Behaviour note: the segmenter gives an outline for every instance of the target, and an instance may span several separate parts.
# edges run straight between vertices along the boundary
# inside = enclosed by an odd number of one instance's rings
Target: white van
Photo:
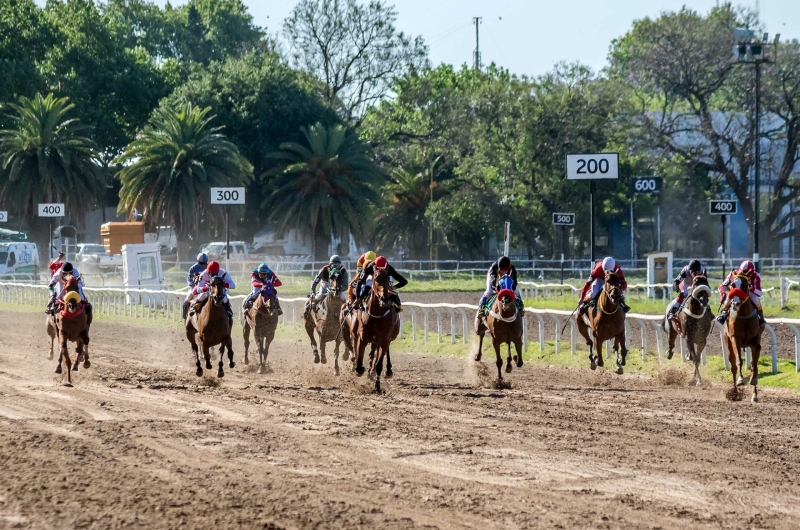
[[[17,276],[32,279],[34,275],[38,274],[40,267],[38,252],[36,243],[8,242],[6,243],[0,243],[0,277],[9,277],[5,279],[13,280]]]
[[[123,268],[123,284],[127,287],[156,290],[163,290],[164,278],[161,261],[159,244],[127,244],[122,246]]]

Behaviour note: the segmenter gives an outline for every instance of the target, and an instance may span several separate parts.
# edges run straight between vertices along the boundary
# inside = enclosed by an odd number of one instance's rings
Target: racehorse
[[[757,310],[749,296],[749,282],[745,276],[737,275],[734,279],[734,286],[727,294],[727,298],[731,300],[731,312],[724,327],[724,340],[727,348],[730,367],[733,379],[733,396],[739,396],[738,385],[744,385],[742,352],[746,348],[750,348],[752,353],[751,376],[749,382],[753,387],[752,403],[758,402],[757,386],[758,382],[758,365],[761,349],[761,336],[764,330],[764,326],[760,325],[757,318]]]
[[[339,331],[341,327],[340,316],[342,312],[343,301],[341,300],[342,286],[341,272],[337,269],[332,269],[329,275],[328,293],[319,308],[313,307],[304,313],[304,326],[311,342],[312,351],[314,355],[314,363],[327,363],[325,348],[326,342],[335,341],[335,347],[334,351],[335,359],[334,371],[336,376],[340,373],[338,361],[340,345],[343,340]],[[319,338],[320,352],[318,348],[315,331]]]
[[[265,282],[251,308],[242,312],[241,317],[241,322],[243,326],[243,335],[245,351],[244,361],[245,365],[250,364],[248,355],[250,331],[253,330],[259,356],[259,374],[266,374],[266,362],[270,345],[274,338],[278,322],[276,290],[271,282]]]
[[[355,343],[355,355],[354,370],[359,377],[365,373],[363,358],[367,344],[373,344],[375,355],[370,364],[369,376],[375,376],[375,392],[380,393],[380,378],[383,367],[384,355],[387,360],[387,377],[391,377],[391,364],[389,352],[391,342],[396,339],[399,334],[399,317],[391,297],[389,276],[386,270],[376,270],[365,309],[357,311],[351,320],[351,333]]]
[[[695,276],[692,285],[690,295],[677,315],[674,320],[665,319],[664,327],[669,334],[669,346],[667,358],[672,359],[675,343],[679,334],[685,336],[689,352],[685,359],[693,361],[695,369],[695,385],[701,384],[701,380],[699,368],[702,352],[706,346],[706,342],[714,321],[714,317],[709,307],[709,298],[712,292],[706,276]],[[669,315],[672,305],[671,303],[665,314]]]
[[[81,301],[78,284],[79,278],[69,277],[65,280],[65,294],[64,299],[59,301],[56,307],[55,315],[49,315],[47,322],[48,333],[51,338],[50,360],[53,356],[52,342],[54,332],[58,339],[60,347],[59,361],[55,373],[62,374],[62,362],[66,359],[68,385],[72,386],[71,372],[78,370],[82,358],[84,363],[84,368],[88,369],[90,365],[88,347],[90,339],[88,333],[92,318],[90,313],[86,309],[86,304]],[[73,366],[69,355],[68,342],[76,342],[76,358]]]
[[[509,276],[503,276],[499,282],[501,289],[495,298],[488,315],[484,319],[479,315],[476,319],[475,325],[479,340],[479,347],[474,359],[476,362],[481,360],[482,354],[482,344],[484,336],[487,330],[492,337],[492,342],[496,355],[496,363],[498,371],[498,380],[502,380],[502,367],[503,363],[501,351],[501,346],[507,343],[508,353],[506,368],[506,373],[510,373],[512,369],[512,362],[511,345],[514,345],[516,353],[513,358],[519,368],[523,366],[522,351],[523,323],[524,314],[520,319],[513,290],[509,287],[513,284]]]
[[[622,375],[628,353],[625,343],[625,313],[622,307],[623,296],[618,275],[613,272],[607,271],[603,288],[597,299],[595,307],[589,309],[584,317],[577,317],[577,324],[580,334],[586,339],[586,343],[589,347],[590,368],[594,370],[599,366],[603,366],[602,344],[607,340],[614,339],[614,348],[617,367],[615,372]],[[596,346],[598,355],[594,355]],[[620,357],[620,348],[622,352]]]
[[[231,333],[231,323],[224,305],[225,291],[224,282],[221,277],[213,276],[209,288],[209,296],[199,313],[187,317],[185,322],[186,334],[196,358],[197,376],[203,376],[203,370],[200,363],[198,341],[202,344],[203,353],[207,369],[212,369],[210,358],[210,350],[213,346],[220,345],[220,357],[217,377],[224,378],[223,361],[225,348],[227,348],[230,369],[234,367]]]

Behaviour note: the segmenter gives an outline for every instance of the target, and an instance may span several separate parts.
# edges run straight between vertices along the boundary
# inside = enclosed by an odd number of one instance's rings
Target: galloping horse
[[[738,385],[744,385],[742,351],[749,347],[752,353],[751,376],[749,382],[753,387],[752,402],[758,402],[757,386],[758,382],[758,365],[761,349],[761,336],[764,330],[764,326],[760,325],[757,318],[757,310],[749,296],[749,282],[745,276],[737,275],[734,282],[735,287],[727,293],[727,298],[731,300],[731,312],[724,327],[724,339],[728,352],[728,356],[733,379],[733,395],[738,395]]]
[[[59,361],[55,373],[62,374],[62,361],[66,360],[68,385],[72,385],[71,374],[73,370],[78,371],[79,363],[83,358],[85,369],[90,367],[88,346],[90,341],[88,333],[91,322],[91,315],[85,308],[85,304],[81,302],[78,285],[79,278],[69,277],[65,282],[65,293],[64,300],[57,305],[55,315],[49,315],[47,321],[47,327],[51,340],[50,360],[53,356],[52,342],[54,335],[58,337],[60,348]],[[76,342],[76,358],[73,366],[69,356],[68,348],[68,342]]]
[[[326,343],[335,340],[335,347],[334,351],[335,359],[334,371],[337,376],[340,372],[338,362],[339,350],[342,339],[340,331],[340,318],[342,307],[344,303],[341,299],[341,295],[343,287],[340,270],[332,270],[329,277],[328,292],[319,309],[310,309],[304,315],[304,326],[311,342],[312,351],[314,355],[314,363],[327,363],[325,348]],[[319,351],[315,335],[315,331],[319,338]]]
[[[622,375],[628,353],[625,343],[625,313],[622,307],[623,296],[618,275],[613,272],[606,272],[604,285],[594,308],[590,308],[585,316],[577,318],[577,324],[580,334],[586,339],[586,343],[589,347],[590,369],[595,370],[597,366],[603,366],[602,345],[606,340],[614,339],[614,348],[617,366],[616,373]],[[596,346],[598,355],[594,354]],[[623,352],[620,357],[620,347]]]
[[[512,370],[512,362],[511,345],[514,345],[516,353],[513,358],[519,368],[523,366],[522,351],[523,323],[524,314],[521,319],[515,301],[514,292],[508,288],[503,288],[498,293],[485,320],[478,315],[475,322],[476,332],[479,337],[479,347],[475,357],[475,361],[480,361],[482,356],[482,344],[485,333],[488,331],[492,337],[492,342],[496,355],[496,363],[498,371],[498,380],[502,380],[502,367],[503,363],[501,351],[501,346],[507,343],[508,351],[506,370],[509,374]],[[504,276],[500,281],[501,287],[508,276]]]
[[[389,351],[391,342],[396,339],[399,334],[399,317],[390,295],[390,283],[388,273],[384,270],[377,270],[374,276],[370,294],[366,303],[366,308],[357,311],[351,321],[351,333],[355,341],[355,355],[354,370],[359,377],[364,374],[363,358],[367,344],[373,344],[373,350],[378,349],[370,365],[370,375],[375,375],[375,392],[380,393],[380,378],[383,367],[383,357],[387,357],[387,370],[386,377],[391,377],[391,364]]]
[[[706,276],[694,276],[690,295],[673,322],[665,318],[664,328],[669,334],[669,346],[667,358],[671,359],[674,352],[675,343],[679,333],[685,336],[689,352],[686,359],[693,361],[695,369],[695,385],[701,384],[699,366],[702,352],[706,346],[707,338],[713,325],[714,317],[709,307],[709,298],[712,292]],[[672,303],[665,314],[669,315]]]
[[[252,307],[241,314],[241,322],[243,326],[243,335],[245,351],[244,361],[245,365],[250,364],[248,355],[250,331],[253,330],[259,356],[259,374],[265,374],[267,370],[265,365],[269,351],[269,347],[274,338],[278,322],[276,290],[271,282],[265,282],[258,295]]]
[[[227,346],[230,369],[234,367],[231,333],[231,324],[224,304],[225,292],[224,281],[219,277],[215,276],[211,280],[209,288],[209,298],[198,314],[187,317],[185,322],[186,334],[196,358],[197,376],[203,376],[203,371],[199,357],[198,342],[202,343],[202,347],[206,365],[206,369],[212,369],[210,358],[210,350],[213,346],[220,345],[220,357],[217,377],[224,377],[223,363],[224,351]]]

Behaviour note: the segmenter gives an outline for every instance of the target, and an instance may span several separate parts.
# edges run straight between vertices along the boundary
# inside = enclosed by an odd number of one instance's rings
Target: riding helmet
[[[341,258],[337,255],[332,255],[329,260],[329,263],[332,264],[341,265]]]
[[[741,263],[739,270],[741,272],[747,273],[754,272],[755,268],[754,263],[750,260],[746,260]]]
[[[207,270],[211,276],[219,274],[220,269],[220,267],[219,263],[215,261],[212,261],[208,263]]]
[[[602,264],[602,269],[605,271],[609,272],[613,272],[614,271],[616,267],[616,263],[613,257],[607,257],[603,259]]]
[[[71,273],[75,270],[73,266],[70,262],[65,262],[61,269],[62,273]]]
[[[689,270],[693,272],[698,272],[700,271],[702,267],[700,261],[696,259],[695,259],[690,262],[689,266]]]
[[[376,270],[381,270],[385,269],[388,265],[388,263],[387,259],[383,256],[379,256],[374,260]]]
[[[197,255],[197,261],[198,263],[207,264],[208,262],[208,257],[206,253],[202,252]]]
[[[511,267],[511,259],[506,256],[502,256],[498,261],[498,268],[503,272],[508,271]]]
[[[269,274],[270,270],[269,266],[265,263],[261,263],[258,267],[257,270],[259,274]]]

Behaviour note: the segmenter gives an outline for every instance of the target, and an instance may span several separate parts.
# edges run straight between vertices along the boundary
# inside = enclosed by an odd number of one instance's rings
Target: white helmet
[[[607,257],[603,259],[602,264],[602,269],[605,271],[609,272],[613,272],[616,266],[616,263],[613,257]]]

